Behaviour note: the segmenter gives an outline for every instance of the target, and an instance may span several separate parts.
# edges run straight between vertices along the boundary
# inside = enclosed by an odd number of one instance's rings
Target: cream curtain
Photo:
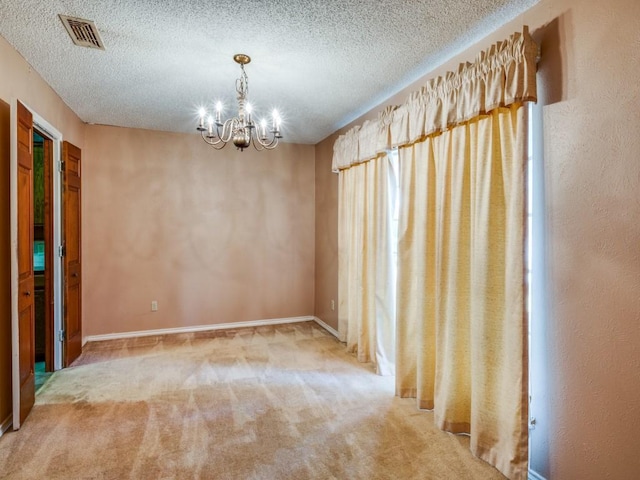
[[[456,71],[430,80],[418,91],[411,94],[405,103],[399,106],[390,106],[379,112],[378,119],[365,121],[361,126],[354,127],[337,139],[334,145],[332,168],[335,173],[353,165],[373,159],[394,147],[406,146],[423,139],[429,135],[441,132],[491,111],[496,108],[510,105],[516,102],[536,101],[536,60],[539,49],[524,26],[523,30],[479,53],[474,63],[462,63]]]
[[[444,430],[470,434],[471,450],[512,479],[527,479],[528,360],[524,278],[525,172],[528,129],[525,102],[536,100],[535,66],[538,49],[525,28],[480,54],[474,63],[461,64],[458,70],[430,81],[402,105],[384,109],[375,120],[370,120],[339,137],[334,145],[333,168],[340,176],[339,263],[340,329],[347,332],[348,347],[358,353],[359,360],[381,363],[376,345],[385,345],[384,330],[376,327],[379,318],[387,318],[375,300],[385,297],[379,283],[387,264],[384,258],[390,251],[382,206],[390,193],[382,187],[384,151],[399,146],[400,166],[400,213],[397,244],[396,387],[398,396],[415,397],[420,408],[433,409],[436,423]]]
[[[392,274],[391,237],[389,216],[388,212],[390,207],[389,160],[385,155],[366,163],[357,165],[341,173],[339,180],[339,331],[346,341],[348,350],[355,353],[360,362],[373,362],[377,373],[384,375],[394,375],[395,323],[395,291]]]
[[[419,408],[433,409],[436,423],[442,429],[456,433],[470,433],[472,453],[491,463],[510,478],[527,478],[527,325],[524,304],[524,204],[527,124],[526,109],[520,104],[513,104],[400,150],[400,189],[402,193],[398,240],[397,374],[396,378],[397,394],[404,397],[416,397]]]

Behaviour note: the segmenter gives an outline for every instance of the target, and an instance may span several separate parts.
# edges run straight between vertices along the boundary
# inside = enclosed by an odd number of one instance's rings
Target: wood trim
[[[12,424],[12,419],[13,415],[11,412],[0,425],[0,438],[7,431],[11,428]]]
[[[84,338],[83,346],[89,342],[150,336],[207,331],[250,327],[263,326],[310,321],[315,321],[315,317],[311,316],[301,316],[299,317],[292,317],[229,323],[204,325],[198,326],[161,329],[117,333],[88,336]]]
[[[330,326],[319,318],[314,316],[313,318],[315,322],[334,336],[339,340],[342,342],[340,338],[339,332],[332,327]]]

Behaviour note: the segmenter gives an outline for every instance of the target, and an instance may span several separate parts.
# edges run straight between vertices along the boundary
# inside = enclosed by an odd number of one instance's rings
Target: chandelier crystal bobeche
[[[252,108],[248,101],[248,78],[243,67],[251,61],[250,56],[243,54],[236,54],[232,59],[241,66],[241,76],[236,81],[236,85],[238,108],[238,115],[223,122],[221,121],[222,107],[221,101],[216,103],[215,118],[207,113],[204,108],[200,109],[197,130],[201,132],[202,137],[206,143],[217,149],[221,149],[230,141],[241,151],[252,145],[258,150],[271,149],[275,148],[282,137],[281,132],[281,119],[277,111],[273,110],[271,126],[268,131],[267,120],[263,118],[257,126],[253,121],[252,116]]]

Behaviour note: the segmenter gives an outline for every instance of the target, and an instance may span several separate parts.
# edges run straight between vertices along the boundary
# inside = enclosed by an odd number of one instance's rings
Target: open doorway
[[[53,218],[52,173],[54,169],[53,146],[53,140],[34,127],[33,134],[33,216],[34,220],[33,241],[34,288],[35,300],[35,387],[36,395],[54,370],[54,293],[53,257],[52,253],[53,239]]]
[[[62,287],[63,288],[63,260],[61,256],[63,243],[62,188],[62,134],[34,111],[33,113],[33,258],[35,305],[34,325],[35,345],[34,349],[36,373],[49,374],[63,367],[64,343],[60,333],[64,330]]]
[[[12,361],[12,422],[14,430],[18,430],[35,403],[35,387],[36,359],[42,359],[44,373],[70,365],[80,354],[82,345],[81,312],[81,283],[80,176],[81,152],[79,148],[65,141],[57,130],[18,100],[12,107],[12,142],[10,170],[12,197],[16,199],[11,206],[11,237],[17,247],[12,253],[12,313],[11,317]],[[36,320],[36,288],[41,288],[42,319]],[[38,207],[34,203],[34,197],[41,195],[35,189],[41,189],[43,200]],[[40,337],[36,352],[36,334]],[[33,221],[36,215],[41,215],[37,223]],[[40,172],[33,172],[38,167],[42,164]],[[42,178],[43,183],[37,182],[36,178]]]

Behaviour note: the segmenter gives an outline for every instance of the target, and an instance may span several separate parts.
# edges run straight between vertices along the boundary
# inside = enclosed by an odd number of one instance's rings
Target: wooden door
[[[17,221],[18,287],[18,360],[19,392],[19,408],[14,404],[14,429],[18,429],[29,413],[35,401],[35,376],[34,372],[35,352],[35,314],[34,291],[33,252],[33,125],[31,112],[18,101],[17,106]]]
[[[63,145],[63,205],[64,227],[63,231],[64,245],[64,293],[63,297],[65,334],[64,361],[65,366],[69,366],[81,354],[82,344],[81,291],[81,191],[80,186],[81,150],[77,147],[65,141]]]

